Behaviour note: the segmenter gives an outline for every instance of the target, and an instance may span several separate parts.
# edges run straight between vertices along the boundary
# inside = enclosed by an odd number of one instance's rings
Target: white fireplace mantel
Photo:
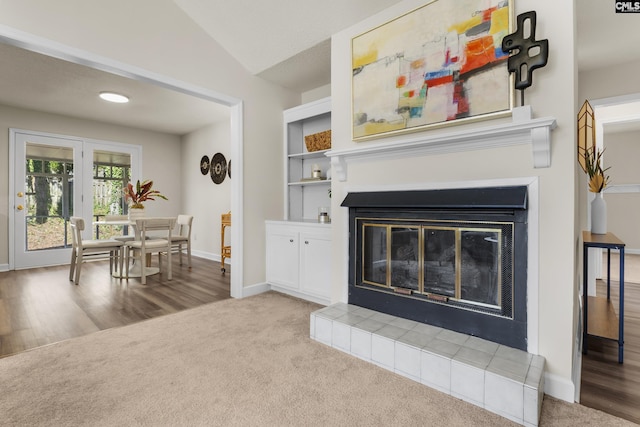
[[[530,144],[532,149],[532,160],[534,168],[545,168],[551,165],[551,139],[550,132],[557,126],[555,118],[550,117],[531,119],[531,106],[515,107],[512,111],[512,122],[434,135],[421,136],[394,142],[339,150],[331,150],[325,154],[331,158],[332,172],[334,179],[346,182],[348,165],[349,161],[374,160],[378,158],[394,159],[439,153],[439,154],[526,144]]]

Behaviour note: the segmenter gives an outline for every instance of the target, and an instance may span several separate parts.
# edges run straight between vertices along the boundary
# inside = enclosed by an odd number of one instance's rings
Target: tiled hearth
[[[337,303],[311,313],[310,336],[315,340],[443,392],[471,403],[526,426],[537,426],[543,398],[545,358],[478,338],[343,303]]]

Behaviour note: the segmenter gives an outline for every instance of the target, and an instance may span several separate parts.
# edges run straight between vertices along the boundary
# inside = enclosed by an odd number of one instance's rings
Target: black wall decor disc
[[[227,170],[228,176],[231,180],[231,160],[229,160],[227,166]]]
[[[215,184],[221,184],[224,180],[226,176],[227,172],[227,164],[226,159],[223,154],[217,153],[211,158],[210,171],[211,178]]]
[[[209,173],[210,165],[209,157],[206,155],[204,155],[201,160],[200,163],[200,170],[203,175],[205,175]]]

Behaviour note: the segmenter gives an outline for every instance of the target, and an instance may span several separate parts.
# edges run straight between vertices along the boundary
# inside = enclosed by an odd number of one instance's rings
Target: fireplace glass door
[[[385,223],[363,223],[362,262],[362,276],[364,284],[384,288],[388,291],[401,294],[425,297],[431,300],[446,302],[458,302],[500,310],[502,303],[502,252],[503,236],[501,228],[488,228],[471,224],[442,225]]]

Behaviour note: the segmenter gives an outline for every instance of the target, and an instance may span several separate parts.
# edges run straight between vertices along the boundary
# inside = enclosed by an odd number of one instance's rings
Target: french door
[[[121,204],[117,197],[121,194],[122,183],[130,179],[132,170],[139,171],[140,147],[123,144],[92,141],[71,137],[16,130],[11,129],[10,146],[13,171],[11,185],[13,203],[9,219],[10,225],[9,240],[12,244],[9,264],[16,269],[65,264],[70,262],[72,240],[69,219],[72,215],[83,217],[87,225],[83,238],[95,238],[91,224],[96,217],[117,210]]]
[[[83,174],[82,161],[82,140],[16,132],[15,137],[13,162],[14,172],[13,180],[14,184],[13,195],[14,265],[16,269],[68,263],[70,258],[71,236],[68,223],[69,217],[81,211]]]

